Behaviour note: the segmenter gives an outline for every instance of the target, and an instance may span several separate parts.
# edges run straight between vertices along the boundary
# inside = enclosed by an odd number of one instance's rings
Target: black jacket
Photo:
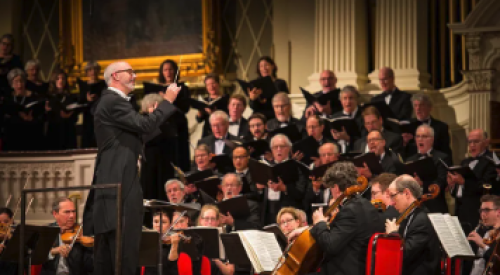
[[[321,266],[320,274],[325,275],[361,275],[365,274],[367,249],[368,243],[372,235],[384,231],[384,223],[377,211],[369,201],[363,198],[356,197],[352,199],[342,207],[334,220],[329,226],[324,222],[320,222],[313,227],[310,232],[324,254],[324,260]]]
[[[248,205],[250,210],[250,214],[244,218],[234,218],[234,225],[232,226],[226,225],[226,232],[229,233],[232,231],[249,230],[255,229],[256,230],[261,228],[261,221],[260,216],[261,212],[259,203],[251,200],[247,200]],[[228,213],[220,213],[225,215]]]
[[[409,275],[428,275],[439,274],[440,253],[439,242],[434,229],[427,215],[426,211],[420,208],[416,208],[413,213],[408,216],[399,226],[399,234],[404,241],[403,252],[403,270],[402,274]]]
[[[205,137],[211,134],[212,134],[212,132],[209,120],[210,116],[208,113],[203,110],[201,110],[201,117],[195,116],[197,117],[195,117],[198,123],[204,122],[202,134],[202,137]],[[218,110],[224,111],[228,115],[228,111],[229,95],[224,94],[226,95],[222,95],[218,102],[216,104],[219,106],[224,106],[223,108]],[[208,102],[212,101],[210,97],[206,97],[203,99],[207,102]]]
[[[250,107],[253,111],[253,113],[260,113],[264,115],[268,120],[274,118],[275,116],[274,111],[272,105],[272,99],[270,98],[263,101],[260,100],[262,99],[252,100],[254,101],[251,100],[249,104]],[[289,90],[286,81],[278,78],[274,82],[278,92],[284,92],[288,94],[289,94]]]
[[[215,143],[216,139],[214,135],[212,134],[203,138],[198,141],[198,145],[202,144],[206,144],[211,150],[211,152],[215,154]],[[223,150],[223,154],[231,155],[232,153],[232,149],[226,144],[225,143]],[[229,140],[236,141],[241,141],[239,138],[234,136],[229,133],[227,133],[227,137],[225,137]]]
[[[398,120],[411,120],[413,112],[413,108],[411,100],[411,94],[401,91],[397,87],[392,95],[390,102],[389,107],[392,111]],[[385,103],[385,96],[387,96],[383,93],[372,97],[371,102],[381,101]]]

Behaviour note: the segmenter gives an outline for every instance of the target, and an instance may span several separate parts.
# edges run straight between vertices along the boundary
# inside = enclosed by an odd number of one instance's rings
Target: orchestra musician
[[[399,213],[394,207],[387,191],[390,185],[397,177],[397,175],[390,173],[383,173],[373,178],[370,182],[371,188],[371,198],[372,202],[375,200],[379,200],[383,202],[387,209],[383,212],[384,221],[387,219],[391,220],[399,217]]]
[[[426,209],[421,207],[416,207],[401,223],[399,227],[396,223],[396,219],[386,220],[386,233],[391,234],[397,234],[404,240],[403,244],[403,265],[402,274],[415,275],[426,275],[439,274],[440,253],[440,243],[433,227],[427,215]],[[422,190],[418,182],[412,177],[408,175],[402,175],[395,179],[390,185],[387,191],[390,198],[395,209],[401,214],[414,202],[422,196]]]
[[[281,230],[285,235],[286,236],[292,232],[294,230],[300,227],[301,227],[301,223],[299,214],[298,213],[296,208],[290,207],[283,207],[278,213],[276,219],[277,223],[279,226]]]
[[[4,261],[0,261],[0,275],[17,275],[18,266],[17,263],[13,263]],[[10,225],[13,218],[13,213],[11,209],[7,208],[0,208],[0,225],[5,226],[5,231],[7,226]],[[3,230],[0,234],[0,257],[8,244],[10,236],[7,231],[3,232]]]
[[[324,259],[320,268],[320,273],[325,275],[338,274],[360,275],[365,274],[366,255],[369,240],[374,233],[383,232],[383,222],[378,212],[370,202],[364,198],[357,196],[343,202],[341,207],[332,222],[329,221],[330,217],[324,217],[322,207],[313,213],[313,226],[310,230],[310,234],[314,238],[320,249],[324,254]],[[333,166],[328,169],[323,177],[324,187],[338,189],[342,194],[347,188],[358,185],[357,179],[358,175],[357,171],[353,164],[349,162],[336,162]],[[304,229],[298,228],[288,235],[289,240],[296,238]]]
[[[81,275],[92,274],[94,268],[93,263],[93,252],[91,248],[88,248],[77,242],[74,243],[73,247],[69,244],[63,242],[63,233],[76,233],[76,209],[74,204],[69,198],[63,197],[55,200],[52,206],[52,214],[56,221],[56,222],[49,225],[60,227],[60,233],[55,243],[48,256],[48,261],[44,263],[40,275],[51,275],[70,274]]]
[[[487,231],[483,237],[475,230],[468,235],[467,239],[475,243],[478,247],[476,254],[479,258],[474,261],[473,268],[470,275],[482,275],[485,267],[491,256],[498,241],[497,241],[500,231],[500,198],[495,195],[485,195],[481,197],[481,206],[479,210],[483,227],[484,226],[493,228]]]

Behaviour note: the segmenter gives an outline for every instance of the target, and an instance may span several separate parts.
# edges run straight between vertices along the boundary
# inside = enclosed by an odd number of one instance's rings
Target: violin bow
[[[187,210],[184,210],[171,225],[169,229],[163,234],[162,239],[167,236],[168,236],[168,232],[169,234],[170,232],[173,228],[187,212]],[[160,227],[160,233],[162,229]]]
[[[72,242],[69,247],[71,248],[69,249],[72,249],[81,231],[83,227],[83,223],[81,224],[80,225],[80,226],[75,235],[73,238]]]
[[[180,57],[179,64],[177,70],[176,75],[174,79],[174,83],[178,83],[177,82],[178,77],[182,62],[182,54]]]

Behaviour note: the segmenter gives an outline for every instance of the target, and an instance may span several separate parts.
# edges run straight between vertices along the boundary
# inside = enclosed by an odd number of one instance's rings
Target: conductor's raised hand
[[[177,96],[181,89],[182,88],[176,85],[178,84],[174,83],[168,86],[166,91],[164,95],[163,94],[163,98],[171,103],[173,103],[177,97]]]

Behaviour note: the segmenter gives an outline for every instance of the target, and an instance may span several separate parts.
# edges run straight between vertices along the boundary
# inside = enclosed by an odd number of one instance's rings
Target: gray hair
[[[143,97],[141,104],[141,112],[146,113],[148,112],[148,108],[153,105],[153,104],[162,102],[164,100],[162,96],[158,94],[152,93],[154,94],[149,94]]]
[[[237,180],[238,186],[242,186],[243,184],[241,177],[238,174],[234,173],[228,173],[224,175],[222,179],[222,185],[226,180],[227,178],[232,177],[236,178]]]
[[[423,124],[421,125],[417,128],[416,133],[419,129],[423,128],[421,129],[425,129],[429,131],[430,136],[434,137],[435,136],[435,132],[433,128],[427,124]]]
[[[16,68],[11,70],[10,70],[7,76],[8,81],[11,86],[13,81],[16,77],[20,76],[23,82],[27,81],[26,80],[26,73],[22,70],[18,68]]]
[[[420,185],[418,183],[412,176],[405,174],[396,178],[393,182],[394,185],[395,183],[396,190],[399,192],[403,192],[407,188],[415,199],[419,199],[422,195],[422,189]]]
[[[357,100],[359,97],[360,96],[358,91],[354,86],[350,85],[345,85],[341,90],[339,94],[339,99],[341,99],[341,96],[345,93],[353,93],[355,96]]]
[[[84,69],[86,72],[91,69],[96,69],[98,71],[102,70],[101,69],[101,67],[99,63],[95,61],[90,61],[85,65]]]
[[[282,134],[277,134],[271,138],[270,142],[270,146],[272,147],[274,143],[275,140],[277,139],[281,139],[285,140],[286,145],[291,148],[292,146],[292,144],[290,140],[286,135]]]
[[[272,103],[274,103],[278,101],[283,101],[285,104],[290,105],[291,103],[291,101],[287,93],[283,92],[278,92],[280,93],[275,94],[272,99]]]
[[[422,103],[426,104],[431,107],[433,106],[432,101],[431,101],[429,96],[425,94],[421,93],[417,94],[414,94],[411,99],[412,102],[418,101]]]
[[[165,191],[168,187],[169,186],[173,184],[177,183],[180,189],[183,190],[184,190],[185,186],[184,185],[180,180],[176,179],[170,179],[172,180],[168,180],[165,184],[164,187]]]
[[[30,68],[34,66],[38,68],[39,70],[40,68],[40,61],[37,59],[30,59],[32,60],[28,60],[25,65],[25,71],[26,71]]]
[[[60,197],[62,198],[57,198],[52,204],[52,211],[58,213],[60,209],[60,203],[68,201],[69,201],[73,202],[67,197]]]
[[[339,191],[343,192],[349,187],[356,185],[358,185],[357,181],[358,173],[355,166],[352,162],[340,161],[342,162],[335,162],[332,167],[328,168],[328,169],[323,177],[323,182],[326,187],[330,188],[338,185]]]
[[[222,118],[225,123],[229,124],[229,117],[226,112],[219,110],[217,110],[211,114],[209,119],[210,123],[211,123],[213,119],[218,118]]]
[[[107,66],[103,74],[104,79],[108,86],[111,84],[111,79],[112,81],[111,75],[117,71],[121,69],[121,67],[126,66],[124,65],[129,65],[127,62],[123,61],[119,61],[117,62],[111,63],[111,64]]]
[[[318,155],[321,149],[322,148],[328,146],[332,146],[334,148],[334,152],[335,154],[339,154],[339,150],[338,146],[334,143],[330,142],[327,142],[325,143],[318,148]]]

